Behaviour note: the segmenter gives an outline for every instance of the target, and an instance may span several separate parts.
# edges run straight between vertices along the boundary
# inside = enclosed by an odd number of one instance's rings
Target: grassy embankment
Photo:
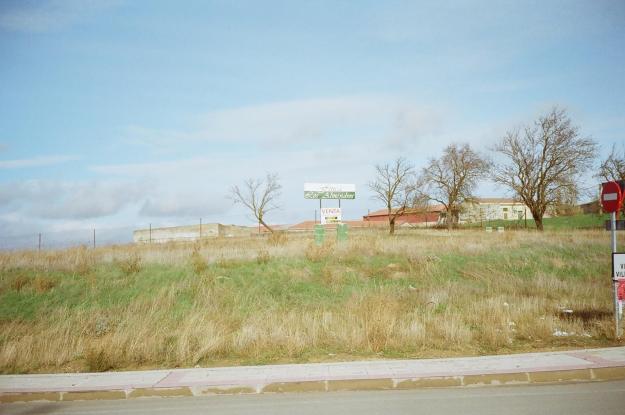
[[[577,229],[605,229],[605,221],[610,219],[610,214],[579,214],[579,215],[552,217],[543,219],[544,230],[555,230],[553,231],[563,230],[567,231]],[[527,229],[536,229],[535,223],[531,216],[525,221],[524,219],[509,221],[511,220],[493,220],[474,223],[463,225],[464,228],[469,228],[484,227],[488,226],[495,227],[503,226],[507,229],[524,229],[527,223]]]
[[[351,234],[349,242],[339,246],[332,243],[320,248],[311,243],[312,235],[291,235],[287,238],[214,239],[198,244],[128,246],[43,252],[0,253],[0,372],[7,373],[79,371],[335,360],[389,357],[423,357],[480,354],[614,345],[609,270],[610,258],[607,232],[597,231],[487,233],[480,231],[401,230],[395,238],[378,231]]]

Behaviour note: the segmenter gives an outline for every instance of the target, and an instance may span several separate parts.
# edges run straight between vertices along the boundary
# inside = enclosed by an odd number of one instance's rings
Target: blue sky
[[[565,107],[583,134],[598,141],[603,157],[614,143],[625,143],[625,4],[621,1],[495,1],[491,2],[343,1],[172,1],[74,0],[0,1],[0,232],[8,238],[45,232],[79,232],[83,230],[183,224],[197,221],[248,224],[251,217],[225,198],[229,187],[268,171],[279,173],[283,187],[281,209],[270,218],[274,223],[292,223],[314,217],[315,203],[303,199],[303,182],[356,183],[357,200],[343,203],[345,217],[356,218],[378,207],[365,186],[372,177],[374,165],[403,155],[419,168],[451,142],[468,142],[484,154],[507,130],[531,121],[554,105]],[[506,190],[485,181],[477,192],[483,196],[506,195]],[[595,180],[587,174],[586,186]]]

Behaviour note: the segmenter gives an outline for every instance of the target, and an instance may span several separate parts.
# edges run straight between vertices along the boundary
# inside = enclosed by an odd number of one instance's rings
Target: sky
[[[0,0],[0,248],[32,244],[37,233],[67,240],[89,240],[93,228],[112,241],[129,241],[135,228],[215,222],[247,225],[255,223],[250,214],[227,198],[231,186],[276,172],[282,185],[280,209],[270,214],[268,222],[284,224],[313,219],[319,204],[303,197],[304,182],[355,183],[356,200],[342,202],[343,218],[354,219],[381,207],[366,186],[374,177],[374,166],[403,156],[419,170],[450,143],[467,143],[490,158],[492,146],[509,130],[531,123],[555,105],[565,108],[582,135],[596,139],[604,158],[613,144],[625,143],[625,2],[619,1],[260,1]],[[508,191],[485,180],[477,190],[478,196],[508,196]],[[590,171],[582,179],[586,187],[596,185]]]

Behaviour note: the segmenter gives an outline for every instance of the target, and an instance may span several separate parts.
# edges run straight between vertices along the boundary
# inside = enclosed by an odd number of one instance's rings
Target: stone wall
[[[163,243],[173,241],[191,241],[200,239],[200,225],[181,226],[162,228],[142,229],[133,231],[133,241],[136,243]],[[201,229],[201,238],[211,238],[219,236],[219,224],[202,224]]]

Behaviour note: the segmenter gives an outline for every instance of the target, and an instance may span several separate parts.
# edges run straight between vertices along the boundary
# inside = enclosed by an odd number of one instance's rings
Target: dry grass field
[[[5,373],[124,370],[128,369],[339,360],[392,357],[423,357],[488,354],[624,344],[614,339],[610,274],[609,233],[598,230],[544,232],[521,231],[488,234],[482,231],[401,230],[394,238],[379,231],[352,233],[347,243],[314,246],[311,234],[241,239],[213,239],[201,243],[106,247],[96,249],[78,248],[59,251],[0,253],[0,372]]]

